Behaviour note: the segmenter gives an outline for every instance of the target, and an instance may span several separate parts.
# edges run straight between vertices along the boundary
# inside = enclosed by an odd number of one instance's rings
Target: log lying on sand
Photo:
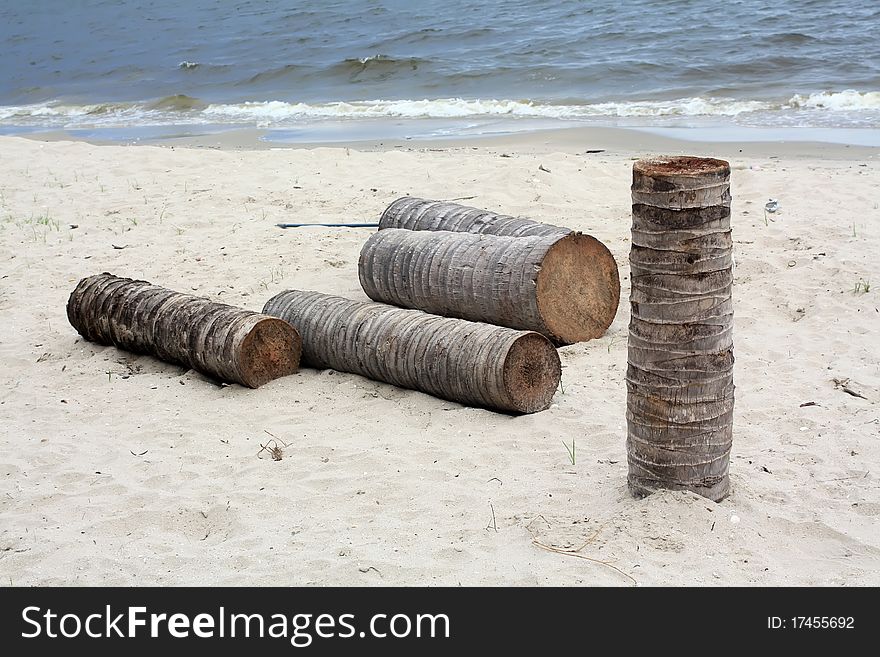
[[[521,413],[541,411],[547,408],[559,383],[561,366],[557,352],[550,342],[540,334],[426,314],[417,310],[407,310],[377,303],[359,302],[311,291],[290,290],[276,295],[265,304],[263,312],[293,322],[301,332],[303,340],[303,363],[316,368],[330,368],[413,389],[462,403]]]
[[[718,502],[730,491],[728,473],[734,401],[732,323],[732,241],[730,229],[729,164],[724,161],[704,158],[680,157],[637,161],[633,167],[632,245],[630,259],[632,269],[631,320],[628,346],[627,401],[629,488],[638,497],[662,489],[690,490]]]
[[[222,380],[255,388],[271,380],[298,371],[302,340],[296,330],[285,321],[191,295],[179,293],[147,283],[104,273],[82,279],[71,294],[66,307],[70,323],[87,340],[139,353],[149,354],[163,360],[184,365]]]
[[[612,322],[619,304],[620,286],[617,265],[612,255],[602,243],[591,236],[573,232],[543,236],[517,237],[460,233],[445,231],[435,232],[388,229],[373,234],[362,249],[359,261],[359,275],[362,287],[370,299],[430,313],[540,332],[558,344],[569,344],[601,336]]]
[[[514,237],[537,236],[564,236],[574,231],[569,229],[522,218],[498,214],[480,209],[448,202],[435,201],[411,197],[403,197],[391,203],[382,214],[379,224],[379,230],[394,228],[418,231],[447,231],[496,235]]]

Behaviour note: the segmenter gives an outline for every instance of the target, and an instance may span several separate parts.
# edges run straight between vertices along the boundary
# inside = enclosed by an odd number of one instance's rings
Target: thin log
[[[489,211],[448,202],[429,200],[411,197],[403,197],[391,203],[382,214],[379,224],[379,230],[394,228],[418,231],[446,231],[518,237],[533,236],[563,236],[573,232],[571,229],[538,222],[529,219],[494,213]]]
[[[273,379],[297,372],[301,351],[301,338],[294,327],[282,320],[191,295],[176,292],[145,282],[105,273],[82,279],[71,294],[66,308],[70,323],[86,340],[138,353],[149,354],[162,360],[183,365],[227,382],[236,382],[254,389]]]
[[[263,312],[289,321],[300,329],[303,340],[303,363],[312,367],[349,372],[462,403],[518,413],[531,413],[547,409],[559,382],[562,367],[554,346],[543,335],[457,319],[441,317],[377,303],[359,302],[311,291],[290,290],[276,295],[265,304]]]
[[[606,246],[591,236],[572,232],[542,236],[513,237],[439,231],[435,232],[388,229],[373,234],[360,251],[359,276],[364,291],[373,300],[432,313],[542,333],[558,344],[569,344],[600,337],[612,322],[619,304],[620,286],[616,262]]]
[[[641,160],[634,164],[632,189],[631,318],[628,346],[627,401],[629,488],[639,498],[660,489],[690,490],[718,502],[729,493],[729,458],[732,441],[732,420],[734,400],[732,322],[732,243],[730,225],[729,164],[722,160],[688,157]]]

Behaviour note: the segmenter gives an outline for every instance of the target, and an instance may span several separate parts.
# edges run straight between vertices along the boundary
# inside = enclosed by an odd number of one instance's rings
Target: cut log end
[[[669,176],[705,176],[709,175],[726,176],[730,174],[730,167],[728,162],[720,159],[689,156],[676,156],[672,157],[661,157],[638,160],[633,167],[634,172],[652,178],[661,178]]]
[[[549,407],[559,383],[561,375],[561,362],[556,350],[547,338],[538,333],[530,332],[516,339],[508,351],[504,361],[503,372],[504,388],[509,394],[513,410],[524,413],[530,413],[542,411]]]
[[[730,494],[730,478],[726,475],[713,481],[707,481],[703,485],[687,484],[677,484],[666,481],[661,482],[637,476],[630,474],[628,478],[628,487],[631,494],[635,497],[640,499],[662,490],[669,490],[690,491],[715,502],[720,502]]]
[[[274,318],[266,318],[258,321],[242,341],[238,357],[241,380],[247,387],[256,388],[274,379],[295,373],[298,369],[301,353],[301,339],[297,331],[287,322]]]
[[[548,251],[543,260],[537,278],[537,304],[540,315],[549,332],[558,343],[567,344],[594,339],[604,334],[616,315],[620,298],[620,284],[617,264],[612,254],[603,243],[589,235],[578,233],[571,233],[557,241]]]

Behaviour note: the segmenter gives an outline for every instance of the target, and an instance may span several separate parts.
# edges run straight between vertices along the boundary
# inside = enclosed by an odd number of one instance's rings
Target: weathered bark
[[[523,413],[541,411],[549,406],[560,379],[561,365],[557,352],[549,341],[539,333],[518,331],[486,324],[436,316],[377,303],[358,302],[317,292],[290,290],[276,295],[265,304],[263,311],[293,323],[300,329],[303,340],[303,363],[318,368],[332,368],[467,404]]]
[[[619,304],[620,286],[616,262],[606,247],[591,236],[573,232],[546,236],[516,237],[460,233],[445,231],[432,232],[388,229],[373,234],[362,249],[359,261],[359,275],[362,287],[370,299],[440,315],[456,317],[542,333],[558,344],[569,344],[601,336],[612,322]]]
[[[418,231],[447,231],[496,235],[514,237],[537,236],[563,236],[573,232],[569,229],[522,218],[498,214],[483,210],[453,203],[409,197],[403,197],[390,204],[383,213],[380,219],[379,230],[397,228]]]
[[[732,241],[730,229],[729,163],[705,158],[678,157],[637,161],[634,165],[632,190],[631,307],[632,312],[628,345],[627,400],[629,487],[633,494],[641,497],[662,488],[690,490],[718,502],[729,492],[729,458],[732,441],[732,417],[734,401],[732,323]]]
[[[285,321],[191,295],[179,293],[144,282],[105,273],[82,279],[71,294],[66,307],[70,323],[87,340],[138,353],[150,354],[162,360],[181,364],[224,381],[235,382],[254,388],[274,379],[298,371],[302,340],[296,330]]]

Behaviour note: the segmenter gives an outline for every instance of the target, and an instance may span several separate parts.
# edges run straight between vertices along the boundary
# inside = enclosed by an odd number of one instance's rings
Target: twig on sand
[[[866,471],[865,473],[861,474],[843,477],[836,478],[825,480],[821,480],[816,483],[825,483],[841,481],[866,478],[871,471]]]
[[[525,525],[525,528],[530,531],[531,526],[538,518],[542,519],[548,528],[552,526],[550,522],[541,514],[539,514],[531,519],[528,524]]]
[[[471,200],[477,197],[475,196],[463,196],[465,197],[461,197],[450,199],[448,199],[447,202],[451,202],[465,200]]]
[[[275,442],[274,441],[270,441],[265,444],[260,443],[261,449],[257,452],[258,458],[263,451],[268,451],[274,461],[278,461],[282,460],[283,456],[283,451],[281,447],[276,444],[270,444]]]
[[[284,447],[288,447],[290,445],[284,441],[285,440],[279,438],[275,435],[267,430],[264,429],[263,431],[272,438],[281,443]]]
[[[850,379],[848,378],[843,379],[839,378],[831,379],[835,385],[835,387],[852,396],[863,399],[868,400],[868,398],[863,395],[859,392],[849,387]]]
[[[264,445],[260,442],[260,449],[257,454],[258,458],[262,453],[264,451],[268,451],[274,461],[281,461],[283,457],[283,451],[282,447],[278,445],[279,441],[285,448],[290,445],[267,430],[263,431],[273,438]]]
[[[609,562],[587,556],[579,552],[592,543],[604,527],[602,524],[581,546],[575,549],[565,549],[547,545],[533,538],[533,544],[542,549],[559,554],[570,556],[582,559],[605,566],[612,569],[626,577],[637,586],[638,584],[637,580],[631,575]]]
[[[492,515],[492,519],[491,526],[494,530],[496,532],[498,531],[497,527],[495,514],[494,510],[494,506],[490,503],[490,507]],[[489,528],[489,525],[487,523],[486,530],[490,529]]]
[[[578,548],[573,552],[579,552],[592,543],[606,525],[602,524],[596,530],[579,548]]]
[[[844,386],[840,389],[844,392],[852,396],[860,398],[867,400],[867,397],[856,391],[846,386]]]
[[[609,562],[597,559],[584,555],[578,553],[574,551],[565,550],[546,545],[535,540],[533,540],[533,544],[542,549],[559,554],[570,556],[582,559],[605,566],[614,570],[627,578],[637,586],[638,584],[637,580],[629,574]]]

